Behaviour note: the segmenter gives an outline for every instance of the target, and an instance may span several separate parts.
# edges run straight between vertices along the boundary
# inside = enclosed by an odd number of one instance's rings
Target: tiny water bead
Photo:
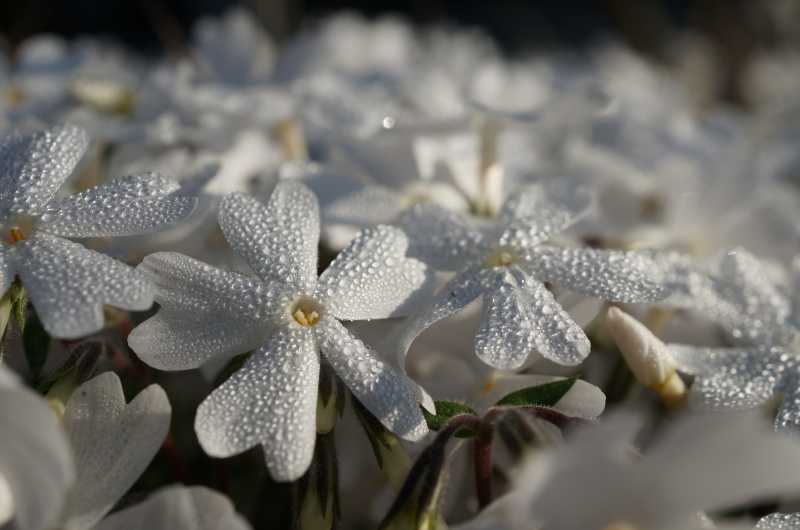
[[[298,301],[292,306],[291,313],[292,316],[297,323],[303,326],[312,326],[316,324],[322,316],[324,312],[324,308],[315,300],[305,298]]]
[[[507,267],[518,261],[518,256],[515,250],[510,247],[503,246],[495,249],[487,255],[486,261],[487,267],[496,267],[498,266]]]

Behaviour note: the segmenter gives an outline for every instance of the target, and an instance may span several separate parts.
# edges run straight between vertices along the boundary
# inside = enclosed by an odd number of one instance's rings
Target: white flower
[[[103,529],[136,529],[163,528],[192,530],[224,528],[246,529],[250,526],[235,512],[229,500],[220,494],[206,488],[166,487],[151,495],[146,501],[104,517],[141,475],[159,449],[169,429],[171,409],[166,395],[159,385],[150,385],[126,405],[119,378],[112,371],[94,378],[75,390],[67,404],[63,424],[72,445],[78,478],[69,490],[57,527],[66,530]]]
[[[696,376],[689,395],[689,406],[702,410],[733,410],[755,407],[783,394],[775,425],[777,430],[796,436],[800,435],[800,361],[796,350],[800,342],[800,325],[795,306],[800,287],[800,260],[794,263],[794,283],[791,295],[776,286],[756,258],[743,249],[733,249],[724,254],[719,261],[719,274],[702,282],[697,278],[692,290],[703,314],[729,331],[738,347],[714,348],[669,344],[668,348],[680,371]]]
[[[0,365],[0,458],[0,527],[7,528],[6,523],[12,521],[10,528],[29,530],[42,530],[48,527],[57,515],[63,503],[65,490],[74,481],[75,471],[67,439],[60,428],[51,408],[42,400],[40,395],[22,386],[12,372]]]
[[[658,268],[652,260],[640,254],[541,244],[566,228],[587,212],[592,202],[587,193],[577,192],[558,200],[550,199],[541,185],[532,185],[521,189],[507,201],[498,220],[481,224],[431,205],[419,205],[402,216],[400,225],[413,241],[409,254],[420,258],[439,270],[458,271],[453,279],[439,291],[429,306],[413,317],[399,341],[398,356],[402,360],[415,337],[433,323],[462,309],[483,293],[484,297],[483,318],[475,339],[475,351],[485,363],[500,369],[513,369],[523,364],[533,348],[557,363],[571,365],[580,363],[589,352],[590,344],[583,331],[555,300],[543,281],[584,294],[608,300],[636,303],[654,302],[664,298],[668,292],[657,284]]]
[[[232,247],[258,275],[258,280],[209,266],[178,254],[160,253],[147,257],[140,267],[154,277],[161,312],[132,331],[128,342],[144,361],[157,368],[171,370],[188,369],[257,349],[246,365],[212,393],[199,407],[194,424],[201,444],[210,456],[227,457],[262,443],[270,473],[278,480],[295,480],[306,471],[313,455],[320,352],[359,400],[392,431],[408,440],[418,440],[428,432],[417,402],[434,407],[418,386],[386,362],[380,355],[349,334],[338,320],[384,318],[407,314],[416,298],[410,296],[427,281],[423,263],[405,257],[407,237],[397,228],[382,226],[361,232],[317,280],[318,203],[310,190],[298,182],[279,182],[266,206],[238,192],[227,196],[220,205],[220,225]]]
[[[629,446],[642,421],[625,414],[607,419],[604,424],[579,432],[566,447],[534,456],[516,477],[514,489],[491,506],[470,523],[457,527],[461,530],[484,528],[535,528],[543,530],[602,529],[695,530],[713,528],[700,510],[715,512],[745,503],[800,491],[800,478],[794,468],[800,464],[800,447],[771,433],[758,415],[750,414],[708,414],[685,417],[661,432],[644,451],[644,456],[639,460]]]
[[[178,188],[176,182],[157,174],[131,175],[54,202],[55,194],[81,158],[89,142],[85,131],[66,124],[29,137],[23,137],[13,132],[0,136],[0,292],[5,292],[18,273],[45,328],[53,337],[76,338],[98,331],[103,325],[102,305],[106,304],[130,310],[145,310],[153,303],[153,287],[146,275],[105,255],[90,250],[64,238],[117,236],[153,232],[180,221],[190,214],[196,203],[195,199],[167,196]]]

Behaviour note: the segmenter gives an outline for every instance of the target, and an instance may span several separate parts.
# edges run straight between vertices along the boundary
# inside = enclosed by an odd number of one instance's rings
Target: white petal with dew
[[[320,349],[343,382],[367,409],[388,429],[402,438],[412,441],[419,441],[429,432],[426,422],[418,405],[423,404],[427,408],[433,409],[433,404],[428,397],[415,382],[385,361],[378,353],[366,347],[362,342],[351,335],[342,324],[330,317],[324,317],[315,327]]]
[[[316,295],[333,317],[345,320],[358,320],[387,318],[407,315],[417,307],[421,299],[429,294],[423,288],[433,282],[433,277],[424,264],[417,260],[405,257],[408,241],[404,233],[396,228],[382,225],[361,232],[334,260],[319,279]]]
[[[456,271],[464,267],[465,261],[478,256],[485,236],[477,226],[473,226],[469,218],[463,215],[434,204],[419,204],[404,213],[395,224],[408,235],[410,242],[408,255],[421,260],[437,270]]]
[[[479,266],[465,269],[443,287],[425,307],[409,319],[398,342],[396,353],[401,370],[405,370],[405,357],[414,339],[427,328],[438,321],[463,309],[477,298],[484,290],[484,277],[487,273],[483,267]]]
[[[188,217],[197,205],[197,199],[193,198],[167,196],[179,188],[179,184],[175,181],[157,173],[146,173],[125,177],[81,192],[52,204],[43,211],[36,224],[39,229],[51,234],[66,237],[94,237],[125,236],[152,233],[178,223]]]
[[[536,323],[533,334],[533,342],[537,350],[545,357],[559,364],[566,365],[576,365],[583,361],[590,352],[590,343],[582,329],[573,321],[569,315],[554,299],[553,295],[539,280],[529,277],[520,270],[514,270],[514,274],[518,285],[527,297],[527,310],[532,321]]]
[[[7,291],[14,279],[16,272],[16,261],[15,252],[13,247],[2,242],[0,242],[0,297]]]
[[[523,266],[528,273],[543,281],[586,295],[606,300],[629,303],[651,303],[663,300],[670,292],[660,284],[661,270],[657,263],[645,254],[584,248],[557,247],[542,244],[523,256]]]
[[[89,145],[89,137],[84,130],[76,126],[67,124],[54,127],[29,137],[23,137],[15,132],[8,132],[0,138],[0,202],[0,219],[8,219],[14,215],[27,212],[43,206],[51,200],[78,163]]]
[[[275,315],[292,301],[280,298],[280,285],[274,284],[267,285],[240,274],[216,268],[180,254],[160,252],[147,257],[138,268],[152,278],[156,287],[156,300],[162,307],[157,314],[135,328],[127,339],[131,347],[148,365],[167,370],[178,370],[195,368],[207,362],[229,358],[256,348],[263,344],[278,323]]]
[[[275,334],[235,373],[212,393],[199,407],[195,420],[195,429],[201,446],[210,456],[227,457],[241,452],[262,443],[268,468],[275,481],[294,481],[305,473],[312,459],[316,436],[316,411],[319,371],[319,356],[317,344],[309,326],[290,325]]]
[[[529,305],[528,298],[509,271],[505,267],[502,271],[494,272],[484,294],[482,319],[475,338],[475,351],[479,358],[488,365],[503,370],[511,370],[519,367],[524,363],[535,344],[537,322],[533,320]]]
[[[754,530],[800,530],[800,514],[796,513],[790,514],[774,513],[761,518],[758,522]]]
[[[32,302],[33,306],[45,329],[52,335],[59,338],[78,338],[100,330],[104,323],[103,308],[105,304],[129,310],[144,310],[152,305],[154,293],[153,284],[144,273],[112,258],[65,239],[37,233],[30,238],[17,244],[19,274]]]
[[[203,486],[184,487],[180,486],[168,486],[160,489],[148,497],[145,501],[107,516],[95,526],[93,530],[151,530],[160,528],[174,530],[245,530],[251,528],[245,519],[237,514],[230,500],[222,494]]]
[[[220,205],[219,220],[222,230],[231,246],[263,281],[276,281],[303,289],[311,289],[317,277],[317,248],[320,232],[319,205],[312,191],[298,181],[281,181],[276,186],[268,202],[264,205],[255,199],[238,192],[225,196]]]
[[[78,477],[68,495],[61,517],[61,525],[68,530],[89,528],[103,517],[135,482],[152,460],[168,433],[171,413],[171,408],[165,392],[157,385],[150,385],[126,405],[120,381],[116,374],[108,372],[94,378],[76,389],[67,404],[63,424],[72,445]]]
[[[536,184],[521,188],[506,201],[500,216],[500,231],[498,235],[503,245],[511,245],[520,249],[529,249],[545,241],[564,230],[587,214],[593,203],[593,196],[585,191],[577,191],[567,196],[551,197],[543,185]]]

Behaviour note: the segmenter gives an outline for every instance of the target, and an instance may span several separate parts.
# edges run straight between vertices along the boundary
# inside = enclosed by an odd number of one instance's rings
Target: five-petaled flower
[[[407,440],[420,440],[428,431],[418,403],[432,409],[432,400],[413,382],[345,329],[338,319],[351,320],[395,317],[409,312],[429,277],[423,263],[405,256],[408,240],[401,230],[383,225],[361,232],[317,279],[317,249],[320,227],[318,202],[310,190],[296,181],[279,182],[266,205],[239,192],[227,196],[220,205],[219,224],[232,247],[256,273],[258,279],[218,269],[176,253],[157,253],[146,258],[140,268],[154,278],[160,312],[131,332],[129,343],[145,362],[159,369],[176,370],[195,368],[210,361],[224,360],[257,348],[246,364],[211,394],[199,407],[194,425],[201,445],[211,456],[226,457],[262,444],[268,468],[275,479],[289,481],[301,477],[311,463],[316,435],[315,417],[321,353],[356,397],[388,428]]]
[[[154,173],[128,176],[84,191],[54,202],[56,193],[80,160],[89,144],[87,133],[76,126],[64,124],[26,138],[13,131],[0,136],[0,293],[5,292],[18,274],[44,327],[51,335],[62,338],[77,338],[100,330],[104,322],[102,304],[133,310],[146,310],[153,302],[153,285],[146,275],[108,256],[88,249],[64,238],[105,237],[151,233],[181,221],[193,211],[197,199],[167,196],[179,188],[175,181]]]
[[[588,355],[590,346],[585,334],[556,301],[543,282],[547,282],[584,294],[612,301],[635,303],[655,302],[665,298],[669,292],[658,284],[659,268],[651,258],[643,254],[541,244],[575,222],[590,210],[592,195],[579,191],[557,198],[550,197],[543,185],[529,185],[508,199],[497,221],[472,219],[431,204],[420,204],[404,214],[399,223],[413,241],[408,253],[443,271],[457,271],[455,277],[441,289],[428,306],[412,318],[401,336],[397,351],[401,365],[412,342],[423,330],[439,320],[459,311],[483,294],[483,316],[475,340],[476,353],[486,363],[499,369],[513,369],[522,365],[533,347],[557,364],[576,365]]]

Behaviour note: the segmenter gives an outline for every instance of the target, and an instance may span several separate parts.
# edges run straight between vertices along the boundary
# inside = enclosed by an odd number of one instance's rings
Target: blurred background
[[[579,50],[591,46],[601,38],[614,37],[649,57],[661,62],[696,61],[701,69],[711,64],[720,74],[718,99],[738,105],[745,105],[741,85],[742,73],[753,55],[765,52],[795,53],[800,36],[800,2],[793,0],[567,0],[560,2],[545,0],[448,1],[444,0],[242,0],[113,0],[31,0],[23,2],[0,2],[0,29],[9,53],[28,36],[45,32],[71,37],[83,34],[105,37],[121,42],[144,54],[155,54],[180,48],[195,21],[205,15],[218,15],[231,5],[244,4],[255,13],[278,44],[329,13],[345,10],[357,11],[370,18],[391,14],[400,15],[419,25],[448,24],[480,28],[489,34],[512,56],[519,56],[542,49],[568,47]],[[698,45],[702,47],[703,59],[698,59]],[[691,54],[680,48],[691,46]]]

